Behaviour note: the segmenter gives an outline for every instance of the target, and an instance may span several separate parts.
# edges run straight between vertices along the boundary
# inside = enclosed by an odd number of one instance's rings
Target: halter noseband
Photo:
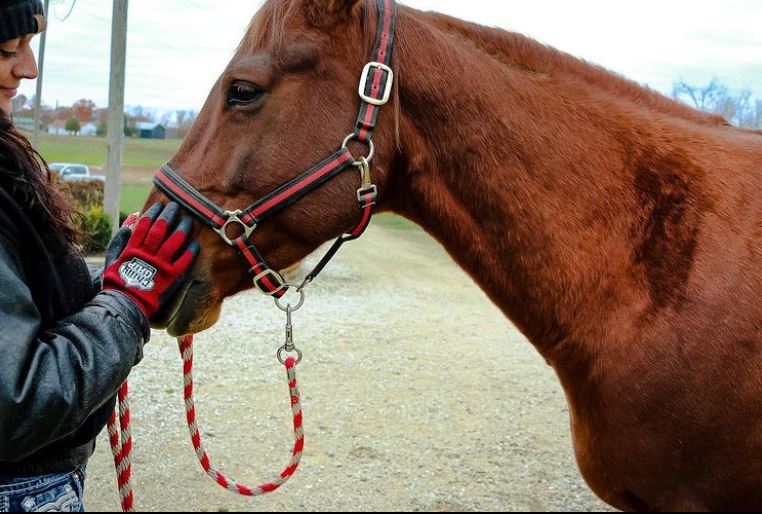
[[[359,238],[369,224],[378,193],[370,175],[370,164],[375,152],[372,136],[377,123],[380,107],[386,104],[391,96],[394,74],[389,65],[393,47],[396,19],[396,0],[376,0],[378,15],[378,29],[371,62],[364,67],[358,91],[362,101],[354,132],[347,136],[340,149],[321,162],[242,211],[227,211],[220,208],[183,179],[168,164],[163,166],[154,177],[154,184],[165,194],[180,204],[220,235],[226,243],[236,249],[246,262],[256,288],[265,294],[280,298],[286,293],[288,287],[282,276],[271,268],[254,245],[251,239],[259,224],[322,185],[345,170],[354,167],[360,169],[362,180],[361,188],[357,190],[357,198],[362,214],[361,221],[355,228],[339,237],[327,253],[305,279],[299,290],[315,278],[345,242]],[[369,155],[356,160],[346,146],[352,139],[369,146]],[[234,239],[229,236],[228,228],[232,225],[240,226],[243,234]]]

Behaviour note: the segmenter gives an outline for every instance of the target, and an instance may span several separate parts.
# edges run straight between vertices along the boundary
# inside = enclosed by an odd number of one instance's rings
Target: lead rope
[[[118,391],[118,404],[113,412],[107,425],[109,440],[117,476],[117,480],[121,506],[123,512],[134,512],[134,495],[131,484],[131,463],[132,441],[130,423],[130,414],[128,396],[128,383],[126,379]],[[127,217],[122,226],[131,226],[135,224],[138,218],[138,212]]]
[[[274,491],[290,479],[296,471],[301,460],[304,443],[300,397],[296,375],[296,366],[301,358],[300,351],[297,359],[289,357],[284,361],[281,356],[283,351],[291,352],[297,350],[292,346],[284,345],[278,353],[278,358],[286,368],[293,422],[295,442],[290,463],[274,481],[254,487],[248,487],[228,478],[212,466],[207,453],[203,446],[196,421],[196,411],[193,393],[193,335],[177,339],[183,360],[184,384],[184,393],[187,421],[193,447],[203,469],[216,483],[229,491],[245,496],[257,496]],[[116,470],[122,512],[134,512],[134,494],[131,484],[131,461],[132,441],[130,427],[130,414],[128,398],[128,384],[126,380],[118,392],[118,403],[119,423],[117,427],[117,411],[113,412],[108,425],[110,444]],[[290,330],[290,306],[287,330]]]
[[[118,392],[118,406],[112,414],[107,426],[109,435],[111,449],[115,466],[122,512],[134,512],[134,496],[131,484],[131,460],[132,442],[130,426],[130,414],[128,398],[128,382],[124,381]],[[117,426],[117,409],[119,423]]]
[[[228,478],[213,467],[207,453],[202,444],[199,430],[196,421],[196,411],[193,395],[193,379],[192,375],[193,361],[193,335],[178,339],[181,354],[183,359],[184,379],[184,393],[187,423],[195,452],[203,469],[217,484],[231,492],[246,496],[257,496],[274,491],[290,479],[297,469],[301,459],[304,445],[304,435],[302,427],[302,415],[299,391],[296,376],[297,359],[290,357],[282,362],[286,368],[290,397],[291,408],[293,416],[293,427],[295,441],[291,459],[288,465],[275,480],[255,487],[248,487]]]

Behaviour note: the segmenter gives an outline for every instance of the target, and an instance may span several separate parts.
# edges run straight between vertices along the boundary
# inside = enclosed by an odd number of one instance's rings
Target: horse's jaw
[[[169,335],[176,337],[202,332],[215,324],[219,320],[221,309],[221,303],[212,300],[212,292],[207,279],[194,271],[177,293],[170,304],[166,305],[151,322],[152,329],[165,329]]]

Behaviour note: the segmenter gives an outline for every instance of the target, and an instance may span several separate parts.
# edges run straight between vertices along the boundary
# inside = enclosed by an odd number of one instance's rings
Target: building
[[[55,120],[49,124],[47,130],[48,134],[55,135],[70,135],[70,132],[66,130],[65,125],[66,127],[66,120]]]
[[[82,124],[81,129],[78,135],[92,137],[97,135],[98,126],[95,123],[90,122]]]
[[[166,128],[162,125],[158,123],[148,123],[142,122],[137,124],[136,128],[138,129],[138,137],[142,139],[166,139]]]
[[[22,130],[29,132],[34,132],[34,117],[13,117],[13,123],[17,129]],[[42,127],[42,123],[40,121],[40,127]]]

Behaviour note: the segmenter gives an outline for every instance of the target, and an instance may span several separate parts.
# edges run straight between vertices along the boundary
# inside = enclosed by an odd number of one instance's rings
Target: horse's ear
[[[349,20],[358,15],[364,0],[304,0],[307,13],[309,19],[315,26],[322,27],[330,26],[334,24],[338,21],[344,21]]]

